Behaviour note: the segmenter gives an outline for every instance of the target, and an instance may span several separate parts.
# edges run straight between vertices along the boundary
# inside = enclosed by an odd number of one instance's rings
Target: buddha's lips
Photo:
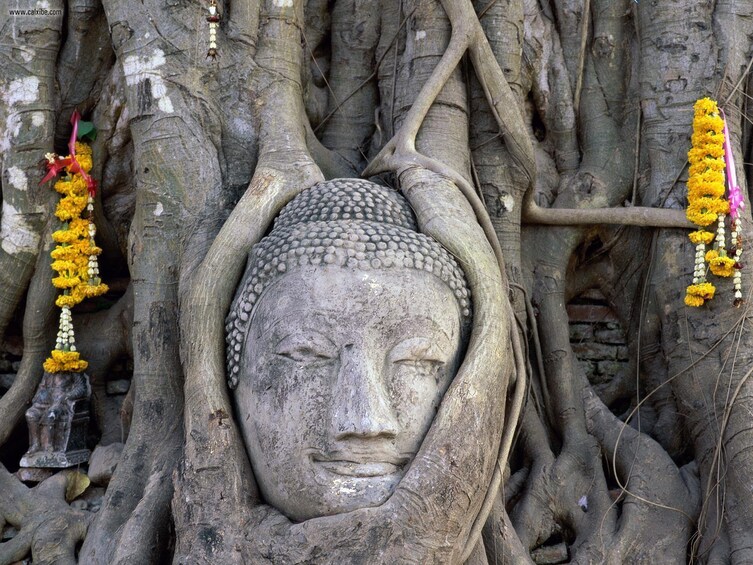
[[[383,461],[367,461],[357,462],[341,459],[323,460],[313,457],[312,461],[330,472],[338,475],[361,478],[374,477],[378,477],[397,474],[401,471],[402,465],[392,463]]]
[[[376,477],[399,474],[403,469],[410,459],[399,455],[391,449],[384,446],[371,445],[369,450],[366,446],[357,445],[350,449],[336,449],[325,452],[316,450],[308,453],[312,463],[334,474],[351,477]]]

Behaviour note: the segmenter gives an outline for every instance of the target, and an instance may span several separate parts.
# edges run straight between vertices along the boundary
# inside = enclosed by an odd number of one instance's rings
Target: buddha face
[[[416,454],[433,419],[438,406],[457,369],[461,351],[460,312],[452,291],[440,280],[429,273],[410,269],[389,269],[360,272],[335,266],[320,267],[307,266],[294,268],[269,286],[256,303],[242,357],[239,382],[235,394],[236,410],[256,478],[266,502],[296,521],[381,505],[391,495]]]

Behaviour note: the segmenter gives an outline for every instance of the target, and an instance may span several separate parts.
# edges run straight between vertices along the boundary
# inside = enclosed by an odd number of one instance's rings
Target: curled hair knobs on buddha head
[[[425,271],[434,275],[448,285],[457,299],[464,325],[469,326],[471,317],[470,294],[464,273],[450,253],[432,238],[418,231],[412,211],[406,199],[392,189],[361,179],[338,179],[319,183],[303,191],[280,212],[270,233],[252,248],[244,274],[233,301],[226,323],[228,383],[231,389],[238,383],[240,361],[250,324],[252,310],[264,290],[287,271],[297,266],[312,265],[332,265],[359,270],[406,268]]]

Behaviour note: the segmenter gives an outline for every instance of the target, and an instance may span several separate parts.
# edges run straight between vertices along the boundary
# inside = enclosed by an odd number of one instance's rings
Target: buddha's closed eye
[[[387,359],[394,364],[409,366],[428,367],[436,368],[445,364],[448,359],[448,355],[437,342],[437,340],[421,337],[407,339],[395,346],[390,352]]]
[[[327,338],[323,335],[317,332],[293,333],[281,340],[273,352],[277,355],[300,363],[314,363],[327,362],[336,359],[339,355],[336,346]]]

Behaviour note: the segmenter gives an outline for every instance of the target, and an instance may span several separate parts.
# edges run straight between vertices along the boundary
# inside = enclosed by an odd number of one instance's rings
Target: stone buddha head
[[[464,275],[453,257],[434,240],[418,231],[409,205],[396,191],[364,180],[342,179],[320,183],[303,192],[282,210],[269,234],[253,248],[227,320],[229,384],[234,393],[236,415],[259,488],[266,502],[295,522],[380,505],[392,494],[420,447],[438,407],[462,360],[471,320],[470,299]]]

